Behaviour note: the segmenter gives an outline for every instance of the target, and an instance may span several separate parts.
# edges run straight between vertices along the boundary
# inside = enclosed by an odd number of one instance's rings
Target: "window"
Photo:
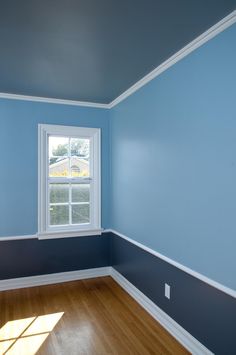
[[[44,125],[39,125],[39,237],[47,237],[70,236],[101,234],[100,207],[100,130],[93,128],[83,128],[66,126]]]

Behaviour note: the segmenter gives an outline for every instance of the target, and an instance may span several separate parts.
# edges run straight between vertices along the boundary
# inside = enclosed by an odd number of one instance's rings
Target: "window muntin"
[[[90,175],[90,139],[67,137],[60,137],[51,135],[47,138],[49,139],[48,145],[49,167],[49,177],[65,177],[63,176],[72,177],[81,177]]]
[[[39,234],[67,231],[97,230],[101,228],[100,223],[100,130],[98,129],[58,126],[44,125],[40,125],[40,175]]]
[[[91,140],[71,137],[60,137],[52,135],[48,135],[48,154],[49,158],[48,173],[48,179],[50,195],[49,202],[49,226],[58,226],[63,225],[67,226],[85,224],[90,223],[90,201],[89,197],[90,185],[90,181],[78,178],[90,177],[90,141]],[[66,177],[66,182],[62,183],[63,177]],[[85,195],[87,189],[87,198]]]

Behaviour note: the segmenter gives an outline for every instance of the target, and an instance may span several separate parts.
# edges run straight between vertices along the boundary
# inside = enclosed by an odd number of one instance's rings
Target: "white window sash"
[[[84,128],[76,127],[39,124],[39,135],[38,139],[39,145],[39,151],[38,168],[39,172],[38,176],[39,182],[38,203],[38,234],[40,238],[46,237],[51,238],[61,237],[64,232],[66,236],[87,235],[101,234],[101,183],[100,160],[100,129],[96,128]],[[52,135],[75,138],[88,139],[90,140],[90,177],[49,177],[48,170],[49,166],[48,161],[48,137]],[[49,188],[50,183],[86,184],[90,184],[90,223],[77,224],[71,225],[57,225],[53,226],[49,224],[50,219],[49,216],[50,211]],[[71,195],[69,200],[70,206],[78,204],[71,201]]]

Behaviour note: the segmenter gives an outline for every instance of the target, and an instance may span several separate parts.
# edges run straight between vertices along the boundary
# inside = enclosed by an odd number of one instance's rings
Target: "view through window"
[[[101,229],[100,186],[101,175],[100,172],[100,129],[79,127],[51,125],[39,125],[39,235],[61,233],[65,231],[71,232],[80,232],[85,231],[92,234],[95,230],[99,233]]]
[[[89,139],[82,139],[66,137],[49,136],[49,142],[48,146],[49,152],[49,167],[48,171],[49,179],[50,222],[50,225],[69,225],[74,224],[89,223],[90,219],[90,185],[89,181],[90,173],[90,143]]]

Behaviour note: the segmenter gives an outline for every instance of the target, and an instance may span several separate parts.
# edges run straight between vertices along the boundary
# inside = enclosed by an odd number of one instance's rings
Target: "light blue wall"
[[[102,227],[107,228],[111,227],[175,260],[228,286],[236,288],[236,260],[235,256],[236,244],[236,93],[235,85],[236,81],[236,26],[234,25],[175,65],[110,111],[98,109],[0,99],[0,236],[32,234],[37,232],[37,127],[39,123],[102,127]],[[111,144],[111,189],[109,194],[110,172],[109,138]],[[111,122],[111,136],[109,137],[109,122]]]
[[[111,226],[116,230],[205,275],[232,288],[236,288],[236,135],[236,25],[234,25],[176,64],[114,108],[112,112],[111,137],[112,148],[111,159],[112,182],[111,186],[112,212]]]
[[[109,201],[108,189],[109,181],[109,152],[108,145],[109,123],[107,110],[73,106],[10,100],[0,99],[0,165],[0,236],[9,236],[16,235],[33,234],[37,232],[37,171],[38,123],[69,125],[89,127],[97,127],[102,129],[102,225],[104,228],[108,227]]]

